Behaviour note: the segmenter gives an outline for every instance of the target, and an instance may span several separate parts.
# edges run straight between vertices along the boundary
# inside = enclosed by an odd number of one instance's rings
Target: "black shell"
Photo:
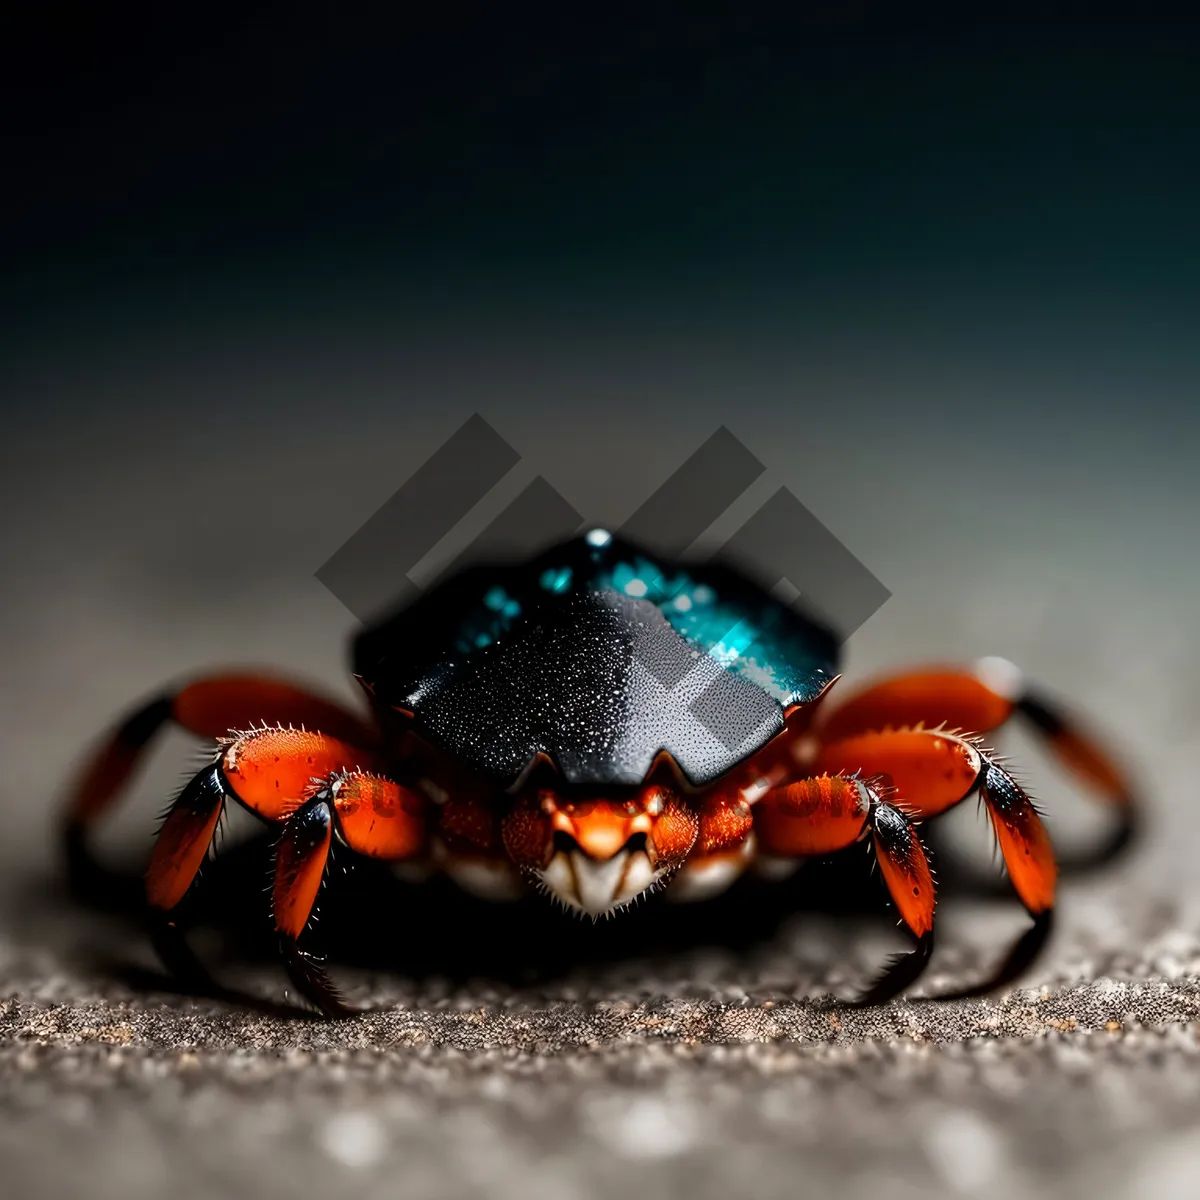
[[[539,751],[548,754],[572,783],[629,785],[641,782],[659,750],[668,750],[694,785],[711,782],[756,750],[782,728],[784,707],[813,701],[836,672],[838,643],[834,635],[724,565],[669,563],[595,529],[519,564],[469,568],[437,586],[401,612],[361,633],[354,643],[354,671],[373,686],[379,703],[411,710],[421,734],[466,764],[508,785]]]

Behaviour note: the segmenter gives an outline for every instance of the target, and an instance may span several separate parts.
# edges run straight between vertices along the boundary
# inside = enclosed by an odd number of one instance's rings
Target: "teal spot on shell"
[[[768,607],[748,615],[740,605],[725,603],[710,585],[696,581],[686,570],[666,575],[657,565],[639,556],[633,561],[618,561],[599,570],[590,585],[596,589],[653,601],[672,628],[691,645],[721,663],[726,669],[760,686],[783,704],[813,699],[829,677],[798,644],[779,613]]]
[[[491,587],[483,596],[482,605],[460,630],[455,642],[456,651],[464,655],[486,647],[497,641],[511,626],[522,610],[521,602],[510,596],[502,586]]]
[[[572,582],[573,574],[571,567],[564,567],[560,568],[549,568],[541,574],[539,581],[540,586],[545,590],[555,594],[562,594],[568,590]]]

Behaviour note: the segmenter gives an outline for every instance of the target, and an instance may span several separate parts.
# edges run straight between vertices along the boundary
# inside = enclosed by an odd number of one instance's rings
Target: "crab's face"
[[[651,783],[618,798],[566,798],[550,787],[533,787],[522,793],[504,819],[502,828],[505,847],[512,860],[567,906],[594,917],[620,909],[665,880],[683,863],[697,838],[698,816],[670,786]]]

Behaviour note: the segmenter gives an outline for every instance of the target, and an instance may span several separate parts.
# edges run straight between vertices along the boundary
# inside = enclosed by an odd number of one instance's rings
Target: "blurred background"
[[[146,995],[81,963],[77,942],[102,934],[54,894],[53,801],[80,749],[120,708],[165,680],[217,662],[284,666],[351,696],[345,647],[356,621],[313,574],[472,413],[478,412],[524,456],[503,497],[540,473],[590,521],[617,526],[722,423],[768,468],[710,535],[728,534],[780,485],[789,488],[893,594],[847,644],[848,669],[1004,654],[1111,731],[1152,801],[1153,823],[1137,852],[1109,873],[1064,887],[1062,931],[1030,986],[1082,987],[1107,976],[1191,982],[1200,964],[1200,888],[1195,881],[1200,477],[1200,274],[1197,28],[1175,17],[1076,4],[904,12],[847,2],[812,6],[780,26],[753,15],[656,19],[644,13],[410,13],[394,28],[290,5],[240,11],[18,5],[0,18],[4,184],[0,191],[0,495],[5,582],[0,598],[0,936],[8,1006],[146,1005]],[[629,1175],[646,1185],[790,1195],[796,1180],[890,1193],[1193,1195],[1200,1184],[1200,1090],[1154,1041],[1074,1077],[1040,1040],[1017,1039],[1011,1087],[931,1052],[922,1105],[896,1116],[911,1079],[893,1049],[869,1050],[818,1085],[804,1061],[769,1070],[708,1060],[689,1075],[562,1082],[566,1131],[547,1144],[504,1064],[443,1092],[433,1075],[392,1084],[275,1082],[274,1125],[255,1126],[221,1067],[201,1093],[123,1081],[106,1110],[79,1099],[97,1090],[50,1066],[9,1076],[5,1146],[33,1194],[155,1194],[186,1165],[183,1193],[273,1194],[294,1177],[378,1195],[598,1195]],[[106,836],[107,851],[136,863],[187,751],[172,740]],[[695,982],[684,959],[552,991],[563,1005],[686,993]],[[785,935],[756,967],[719,958],[714,996],[764,978],[801,1001],[849,949],[833,939],[810,974],[788,975]],[[945,914],[951,966],[994,957],[1021,917],[966,907]],[[1099,821],[1041,764],[1034,775],[1063,844],[1088,837]],[[629,1106],[672,1152],[638,1156]],[[741,1159],[712,1131],[742,1112]],[[23,1026],[6,1039],[14,1063],[36,1037]],[[964,815],[963,843],[987,848],[978,821]],[[351,1139],[321,1142],[326,1116]],[[496,508],[456,533],[464,542]],[[268,967],[259,990],[283,990]]]

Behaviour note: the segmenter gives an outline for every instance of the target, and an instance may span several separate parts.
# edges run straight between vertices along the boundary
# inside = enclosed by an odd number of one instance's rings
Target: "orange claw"
[[[394,861],[410,857],[419,852],[425,845],[428,803],[422,796],[390,780],[359,770],[334,781],[330,788],[342,836],[351,848],[366,856]]]

